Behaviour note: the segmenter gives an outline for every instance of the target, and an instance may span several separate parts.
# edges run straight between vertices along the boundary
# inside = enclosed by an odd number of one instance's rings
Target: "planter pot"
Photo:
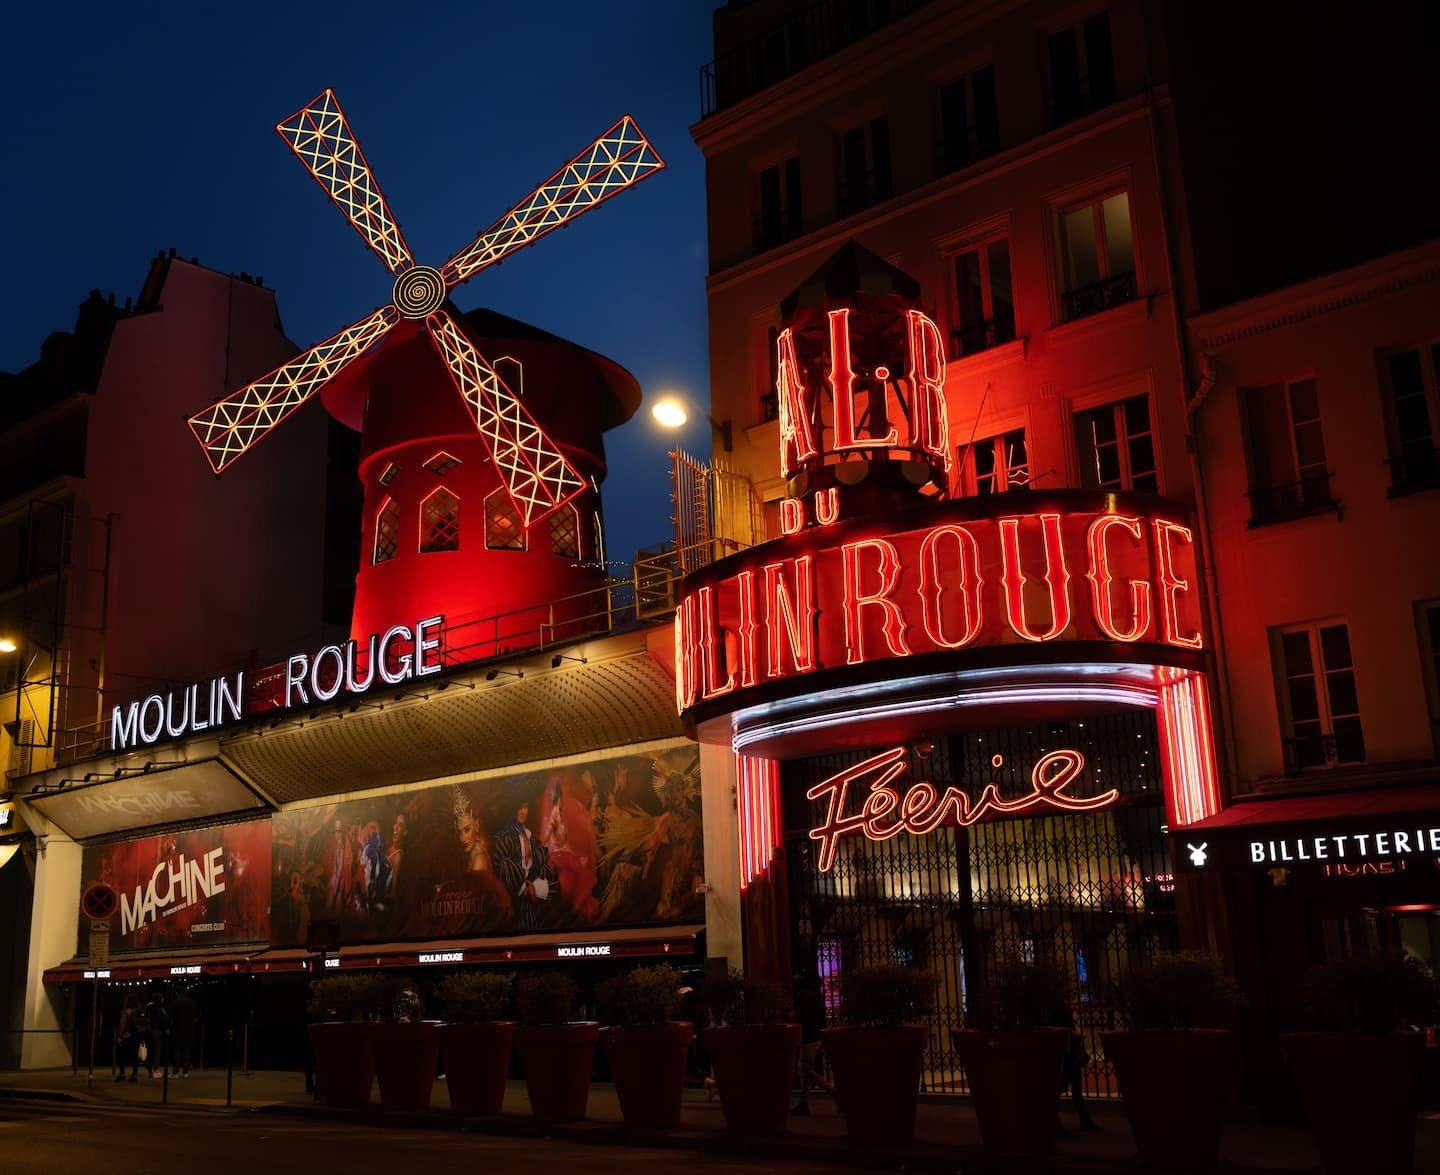
[[[1160,1170],[1209,1170],[1218,1166],[1222,1110],[1234,1097],[1239,1077],[1239,1049],[1233,1032],[1222,1030],[1114,1032],[1100,1034],[1106,1056],[1113,1063],[1125,1110],[1142,1163]]]
[[[532,1110],[535,1116],[554,1122],[574,1121],[585,1117],[595,1047],[599,1032],[598,1024],[586,1022],[552,1026],[518,1027],[515,1032],[515,1045],[520,1057]]]
[[[822,1030],[822,1042],[835,1077],[836,1097],[851,1140],[865,1146],[896,1147],[909,1145],[913,1137],[924,1049],[929,1033],[925,1026],[907,1026],[893,1029],[865,1028],[837,1028]]]
[[[966,1072],[985,1151],[994,1156],[1046,1156],[1053,1153],[1056,1134],[1061,1075],[1070,1035],[1067,1029],[1042,1029],[1022,1032],[956,1031],[951,1040]]]
[[[308,1029],[315,1062],[316,1087],[320,1100],[327,1105],[337,1107],[362,1107],[368,1105],[374,1077],[373,1031],[376,1026],[368,1023],[321,1023],[310,1025]]]
[[[703,1043],[712,1063],[727,1129],[734,1135],[756,1137],[782,1134],[786,1127],[801,1030],[798,1024],[777,1024],[708,1028],[702,1034]]]
[[[494,1116],[501,1112],[512,1051],[515,1025],[512,1021],[442,1025],[437,1029],[451,1106],[456,1113],[467,1116]]]
[[[633,1129],[650,1130],[671,1130],[679,1124],[684,1077],[689,1048],[694,1039],[694,1025],[687,1021],[673,1021],[668,1023],[608,1028],[601,1034],[610,1063],[625,1125]]]
[[[1282,1048],[1294,1073],[1310,1127],[1318,1146],[1326,1173],[1353,1175],[1408,1175],[1413,1170],[1415,1133],[1423,1052],[1423,1039],[1417,1034],[1370,1036],[1355,1034],[1299,1033],[1281,1035]]]
[[[387,1110],[411,1112],[429,1110],[439,1056],[439,1041],[435,1025],[424,1023],[374,1025],[373,1048],[375,1072],[378,1082],[382,1107]]]

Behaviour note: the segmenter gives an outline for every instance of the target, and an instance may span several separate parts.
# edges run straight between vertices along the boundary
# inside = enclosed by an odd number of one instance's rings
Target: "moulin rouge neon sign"
[[[1090,797],[1073,796],[1066,790],[1082,776],[1086,760],[1078,750],[1062,749],[1046,753],[1035,763],[1030,776],[1031,791],[1013,799],[1003,799],[995,782],[987,783],[974,798],[951,785],[942,792],[928,781],[917,781],[903,795],[891,785],[907,771],[905,746],[881,752],[820,782],[807,792],[807,799],[827,801],[825,822],[807,834],[820,845],[816,867],[826,873],[833,867],[840,838],[859,833],[873,841],[885,841],[903,833],[922,836],[943,825],[968,827],[986,819],[1054,811],[1074,813],[1099,809],[1113,804],[1120,794],[1115,788]],[[857,811],[847,813],[855,785],[869,779],[869,790]],[[997,754],[991,765],[999,767],[1004,761]]]
[[[876,533],[875,523],[835,522],[836,512],[824,493],[814,500],[816,525],[802,531],[801,502],[781,514],[788,536],[732,557],[693,577],[676,613],[677,701],[681,713],[700,703],[819,670],[1001,644],[1040,646],[1067,641],[1159,645],[1190,652],[1202,649],[1193,531],[1153,505],[1109,495],[1066,494],[1067,509],[992,514],[977,500],[932,504],[923,511],[929,526]]]

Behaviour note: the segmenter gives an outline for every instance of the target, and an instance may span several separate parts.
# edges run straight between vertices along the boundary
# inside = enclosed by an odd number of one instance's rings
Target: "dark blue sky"
[[[698,69],[710,56],[710,0],[387,3],[146,3],[26,5],[8,16],[0,207],[5,213],[10,294],[0,326],[0,371],[32,363],[47,333],[72,327],[75,308],[91,288],[137,295],[150,257],[164,247],[223,271],[259,273],[276,292],[287,333],[301,347],[312,344],[387,300],[391,280],[272,129],[326,86],[335,88],[418,261],[437,265],[626,111],[633,114],[667,161],[668,169],[455,291],[462,310],[485,304],[612,356],[637,375],[648,399],[671,387],[707,400],[703,162],[686,129],[698,116]],[[667,449],[675,434],[662,434],[643,410],[607,440],[611,474],[604,492],[612,558],[668,536]],[[691,420],[680,439],[701,452],[709,439]]]

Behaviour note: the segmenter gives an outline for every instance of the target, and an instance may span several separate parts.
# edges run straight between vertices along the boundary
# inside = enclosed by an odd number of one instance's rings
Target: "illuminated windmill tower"
[[[444,614],[450,626],[583,591],[600,577],[598,481],[604,476],[603,432],[630,417],[639,404],[639,387],[619,365],[527,325],[484,310],[460,316],[446,300],[450,289],[663,167],[663,163],[630,117],[622,119],[438,269],[416,263],[332,91],[327,90],[276,129],[395,278],[390,303],[189,419],[217,476],[320,390],[329,413],[361,434],[360,475],[364,485],[364,521],[352,634],[359,642],[391,625]]]

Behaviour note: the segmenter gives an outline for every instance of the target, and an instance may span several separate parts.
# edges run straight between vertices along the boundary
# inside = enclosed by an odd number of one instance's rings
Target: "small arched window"
[[[507,492],[502,488],[491,493],[485,500],[485,516],[486,548],[500,550],[526,550],[526,540],[519,511]]]
[[[372,565],[377,565],[394,558],[398,545],[398,532],[400,517],[400,508],[394,499],[387,497],[377,511],[372,552]]]
[[[574,505],[567,504],[551,515],[549,520],[551,553],[578,561],[580,554],[579,515]]]
[[[438,488],[421,503],[421,539],[419,549],[421,553],[452,551],[458,550],[460,545],[459,514],[459,498],[443,486]]]

